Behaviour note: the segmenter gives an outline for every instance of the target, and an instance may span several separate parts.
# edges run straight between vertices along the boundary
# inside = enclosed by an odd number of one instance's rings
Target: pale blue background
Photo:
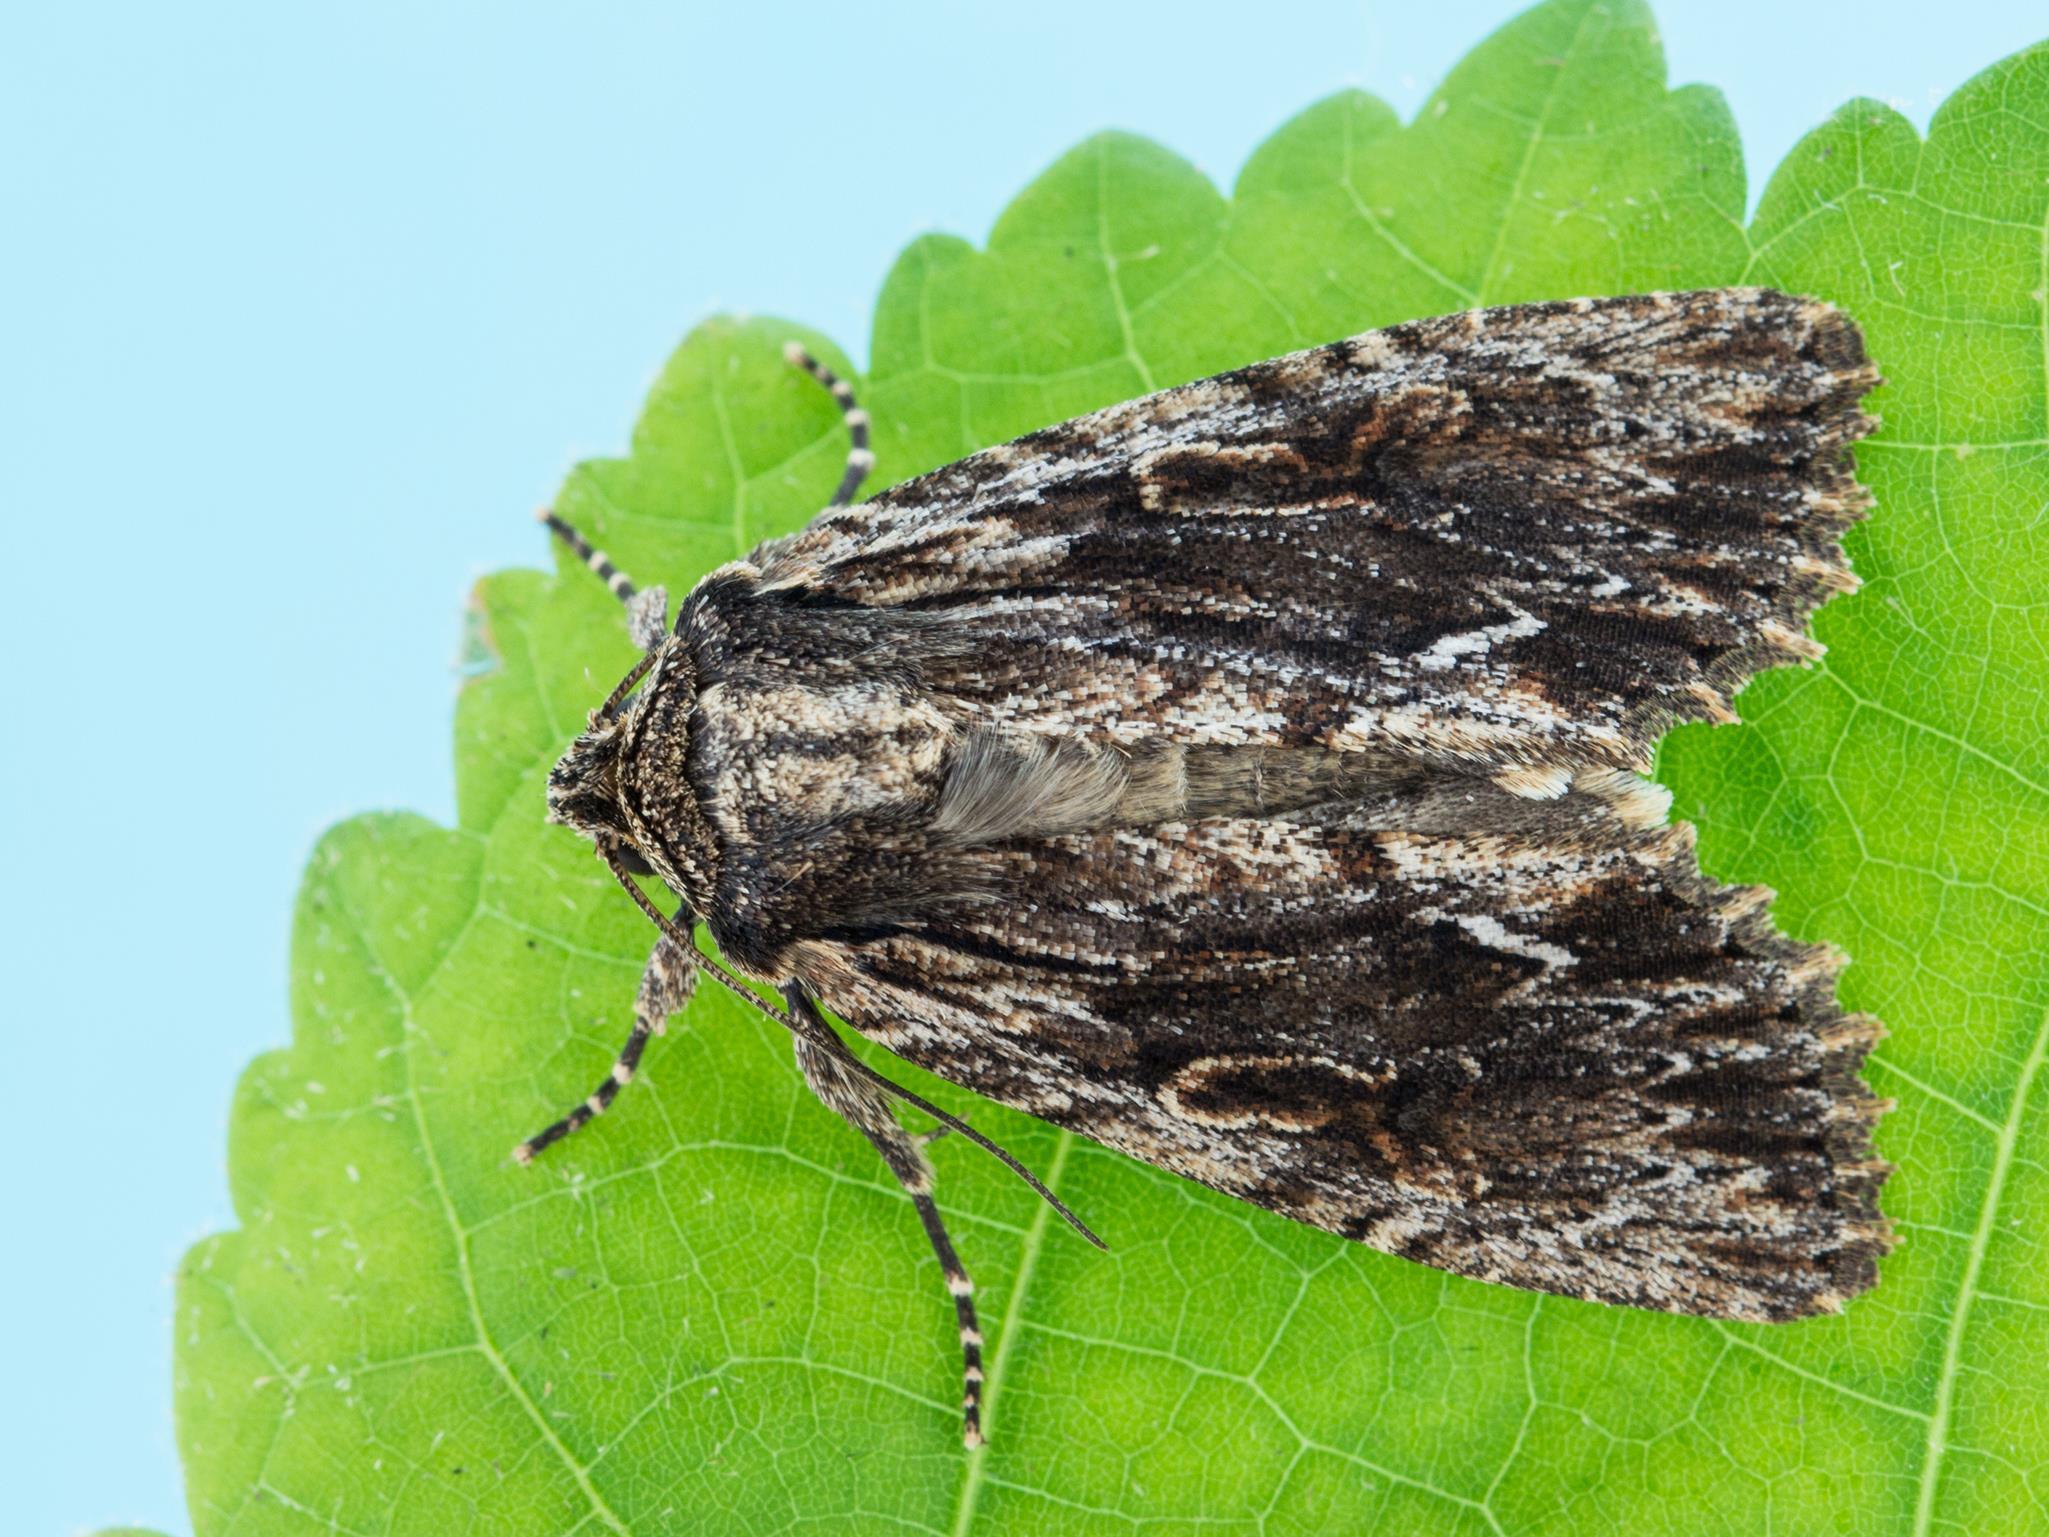
[[[1410,114],[1451,62],[1517,7],[1506,0],[1309,3],[766,5],[45,3],[0,23],[0,384],[1,708],[7,769],[0,941],[5,946],[6,1256],[0,1263],[0,1527],[29,1535],[132,1519],[187,1532],[170,1428],[170,1272],[186,1243],[231,1221],[223,1177],[224,1111],[242,1063],[285,1038],[286,924],[302,858],[323,824],[366,807],[452,812],[449,728],[462,600],[480,572],[545,557],[530,515],[576,457],[620,449],[643,391],[671,344],[709,311],[754,308],[816,323],[862,359],[871,297],[899,245],[932,227],[981,238],[1005,199],[1077,138],[1111,125],[1151,134],[1227,184],[1250,149],[1288,114],[1342,85],[1364,85]],[[1888,98],[1918,121],[1974,71],[2049,32],[2040,4],[1665,0],[1672,79],[1719,84],[1734,106],[1757,182],[1800,134],[1853,93]]]

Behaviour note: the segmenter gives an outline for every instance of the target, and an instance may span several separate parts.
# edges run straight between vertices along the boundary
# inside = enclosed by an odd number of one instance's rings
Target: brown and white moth
[[[1888,1242],[1870,1130],[1883,1108],[1857,1076],[1878,1026],[1836,1007],[1837,954],[1775,931],[1764,890],[1710,882],[1646,770],[1653,741],[1675,721],[1733,719],[1726,696],[1757,669],[1817,656],[1807,616],[1852,585],[1838,539],[1867,504],[1849,449],[1872,425],[1858,401],[1877,382],[1855,325],[1829,305],[1756,288],[1509,306],[1397,326],[1166,391],[1034,433],[850,504],[873,456],[849,387],[796,347],[791,351],[840,401],[854,443],[838,493],[812,524],[704,577],[669,628],[661,589],[639,592],[561,519],[546,520],[622,599],[643,655],[550,775],[549,816],[581,830],[660,929],[619,1063],[584,1105],[516,1150],[522,1161],[604,1110],[701,971],[742,990],[691,945],[700,920],[738,973],[780,987],[796,1052],[810,1086],[868,1138],[912,1197],[956,1302],[966,1357],[966,1441],[979,1441],[980,1352],[970,1286],[932,1203],[930,1167],[891,1101],[932,1109],[852,1057],[817,1006],[938,1076],[1220,1191],[1377,1248],[1464,1275],[1579,1298],[1735,1320],[1786,1320],[1831,1310],[1871,1284]],[[667,917],[632,876],[654,875],[681,904]]]

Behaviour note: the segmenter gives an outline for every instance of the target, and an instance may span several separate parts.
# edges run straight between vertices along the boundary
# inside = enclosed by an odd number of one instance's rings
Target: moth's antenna
[[[874,465],[875,457],[869,446],[870,416],[856,402],[851,386],[795,340],[784,345],[784,357],[794,366],[804,369],[829,391],[842,410],[843,421],[849,431],[850,443],[842,482],[829,503],[828,509],[848,506],[861,483]]]
[[[1033,1190],[1080,1235],[1100,1250],[1107,1251],[1107,1244],[1025,1166],[1009,1152],[964,1121],[872,1069],[855,1057],[838,1036],[829,1032],[823,1039],[812,1037],[828,1047],[848,1069],[876,1085],[886,1093],[934,1119],[997,1158]],[[748,991],[743,994],[759,1006],[760,999]],[[792,1024],[785,1018],[778,1020],[788,1027]]]
[[[544,509],[536,515],[626,606],[631,637],[644,650],[651,650],[658,644],[667,628],[665,591],[660,585],[642,590],[614,565],[603,551],[595,549],[577,529],[550,509]],[[625,691],[623,685],[606,709]]]
[[[747,1004],[794,1034],[829,1051],[851,1072],[958,1133],[997,1158],[1049,1204],[1072,1227],[1097,1248],[1107,1250],[1107,1245],[1018,1159],[970,1125],[882,1075],[854,1056],[834,1031],[818,1032],[806,1029],[791,1014],[761,998],[736,977],[697,951],[690,934],[659,910],[609,852],[601,848],[597,851],[617,880],[661,932],[677,942],[689,962]]]
[[[609,716],[618,705],[647,672],[656,659],[653,651],[649,649],[622,679],[594,714],[594,721]]]

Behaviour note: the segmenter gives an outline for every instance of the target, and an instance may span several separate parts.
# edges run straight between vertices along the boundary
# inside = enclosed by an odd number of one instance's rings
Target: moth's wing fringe
[[[1800,1021],[1821,1047],[1818,1086],[1829,1106],[1820,1134],[1832,1173],[1827,1206],[1841,1215],[1836,1243],[1825,1255],[1832,1283],[1825,1289],[1786,1297],[1791,1306],[1764,1311],[1760,1319],[1774,1322],[1839,1311],[1847,1299],[1871,1288],[1877,1280],[1877,1262],[1894,1246],[1897,1234],[1878,1205],[1878,1193],[1894,1167],[1877,1155],[1873,1139],[1878,1121],[1895,1103],[1873,1093],[1861,1074],[1863,1061],[1886,1032],[1874,1015],[1843,1011],[1838,996],[1839,975],[1850,959],[1836,945],[1802,942],[1786,934],[1771,917],[1770,906],[1777,893],[1765,886],[1724,886],[1697,872],[1692,824],[1672,825],[1669,835],[1682,846],[1697,902],[1718,912],[1743,948],[1780,962],[1795,979]]]
[[[1706,669],[1709,690],[1663,698],[1636,711],[1631,722],[1647,743],[1680,722],[1734,719],[1727,700],[1760,670],[1817,661],[1825,649],[1807,634],[1812,615],[1825,603],[1862,585],[1843,555],[1842,538],[1873,507],[1873,494],[1857,479],[1853,445],[1879,427],[1878,418],[1862,409],[1862,399],[1883,381],[1854,322],[1831,303],[1803,298],[1792,312],[1805,331],[1797,353],[1828,371],[1830,386],[1805,412],[1818,429],[1801,488],[1806,515],[1797,523],[1800,551],[1773,605],[1773,622],[1755,643],[1721,654]],[[1822,1047],[1819,1086],[1830,1106],[1821,1134],[1833,1174],[1829,1203],[1842,1217],[1837,1244],[1827,1256],[1832,1285],[1796,1299],[1800,1305],[1768,1315],[1775,1320],[1840,1311],[1845,1300],[1875,1285],[1878,1261],[1897,1241],[1892,1225],[1878,1207],[1878,1194],[1893,1167],[1875,1154],[1874,1129],[1894,1103],[1873,1093],[1860,1072],[1865,1059],[1885,1032],[1875,1016],[1844,1012],[1837,995],[1838,977],[1848,958],[1833,945],[1804,943],[1785,934],[1769,914],[1773,893],[1765,887],[1725,887],[1697,874],[1696,899],[1719,910],[1745,947],[1780,959],[1799,980],[1800,1018]],[[1678,824],[1693,870],[1691,825]],[[1758,290],[1759,299],[1784,301],[1768,290]]]
[[[1883,382],[1854,321],[1826,301],[1802,299],[1793,302],[1792,319],[1804,329],[1797,356],[1826,370],[1831,383],[1820,399],[1800,412],[1814,423],[1817,435],[1801,481],[1805,515],[1796,524],[1800,550],[1773,602],[1771,619],[1755,642],[1725,651],[1706,666],[1704,687],[1648,701],[1631,713],[1627,725],[1647,747],[1675,725],[1698,721],[1729,722],[1737,718],[1728,700],[1761,670],[1818,661],[1826,649],[1807,632],[1813,613],[1833,597],[1857,591],[1862,582],[1849,567],[1842,546],[1843,535],[1875,504],[1870,490],[1857,480],[1853,445],[1876,430],[1880,419],[1860,408],[1863,397]],[[1732,290],[1753,295],[1762,314],[1786,306],[1786,297],[1772,290]]]
[[[1803,943],[1785,934],[1770,916],[1770,891],[1756,887],[1723,888],[1701,875],[1699,896],[1728,912],[1733,932],[1748,947],[1780,957],[1801,980],[1801,1017],[1823,1047],[1820,1086],[1831,1107],[1822,1135],[1834,1177],[1830,1201],[1843,1216],[1839,1242],[1830,1258],[1832,1288],[1805,1297],[1805,1307],[1781,1317],[1839,1311],[1844,1301],[1876,1284],[1878,1260],[1896,1243],[1896,1233],[1878,1205],[1878,1194],[1893,1166],[1875,1154],[1876,1123],[1894,1104],[1874,1094],[1862,1076],[1862,1063],[1885,1032],[1874,1015],[1844,1012],[1838,998],[1838,978],[1848,958],[1833,945]],[[1833,304],[1802,299],[1795,313],[1807,330],[1799,353],[1830,371],[1830,387],[1808,411],[1819,429],[1802,490],[1807,514],[1798,525],[1802,552],[1774,604],[1776,628],[1757,643],[1723,654],[1708,668],[1708,683],[1725,700],[1760,670],[1817,660],[1824,649],[1806,633],[1813,613],[1832,598],[1861,586],[1844,557],[1842,537],[1875,503],[1871,491],[1857,479],[1853,445],[1877,429],[1880,420],[1862,409],[1862,398],[1883,382],[1856,324]],[[1684,696],[1644,709],[1637,723],[1652,738],[1684,720],[1722,718],[1713,699]],[[1731,903],[1745,903],[1745,910],[1729,914]]]

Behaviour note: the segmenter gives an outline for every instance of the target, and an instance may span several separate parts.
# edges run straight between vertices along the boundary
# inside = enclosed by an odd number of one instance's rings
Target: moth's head
[[[550,773],[547,788],[548,821],[574,828],[599,842],[630,842],[630,832],[618,796],[621,723],[617,716],[601,717],[594,712],[590,727],[576,738]]]
[[[688,745],[688,718],[695,698],[694,671],[683,643],[674,639],[659,645],[628,673],[551,770],[547,786],[548,821],[574,828],[593,840],[601,854],[635,873],[672,877],[679,868],[676,851],[663,843],[687,817],[682,761]]]
[[[634,691],[654,661],[652,653],[632,669],[600,707],[590,712],[585,730],[571,744],[549,774],[546,796],[548,822],[572,827],[593,840],[602,854],[619,854],[630,869],[643,867],[630,819],[626,814],[622,797],[622,770],[633,734],[634,714],[640,698]]]

